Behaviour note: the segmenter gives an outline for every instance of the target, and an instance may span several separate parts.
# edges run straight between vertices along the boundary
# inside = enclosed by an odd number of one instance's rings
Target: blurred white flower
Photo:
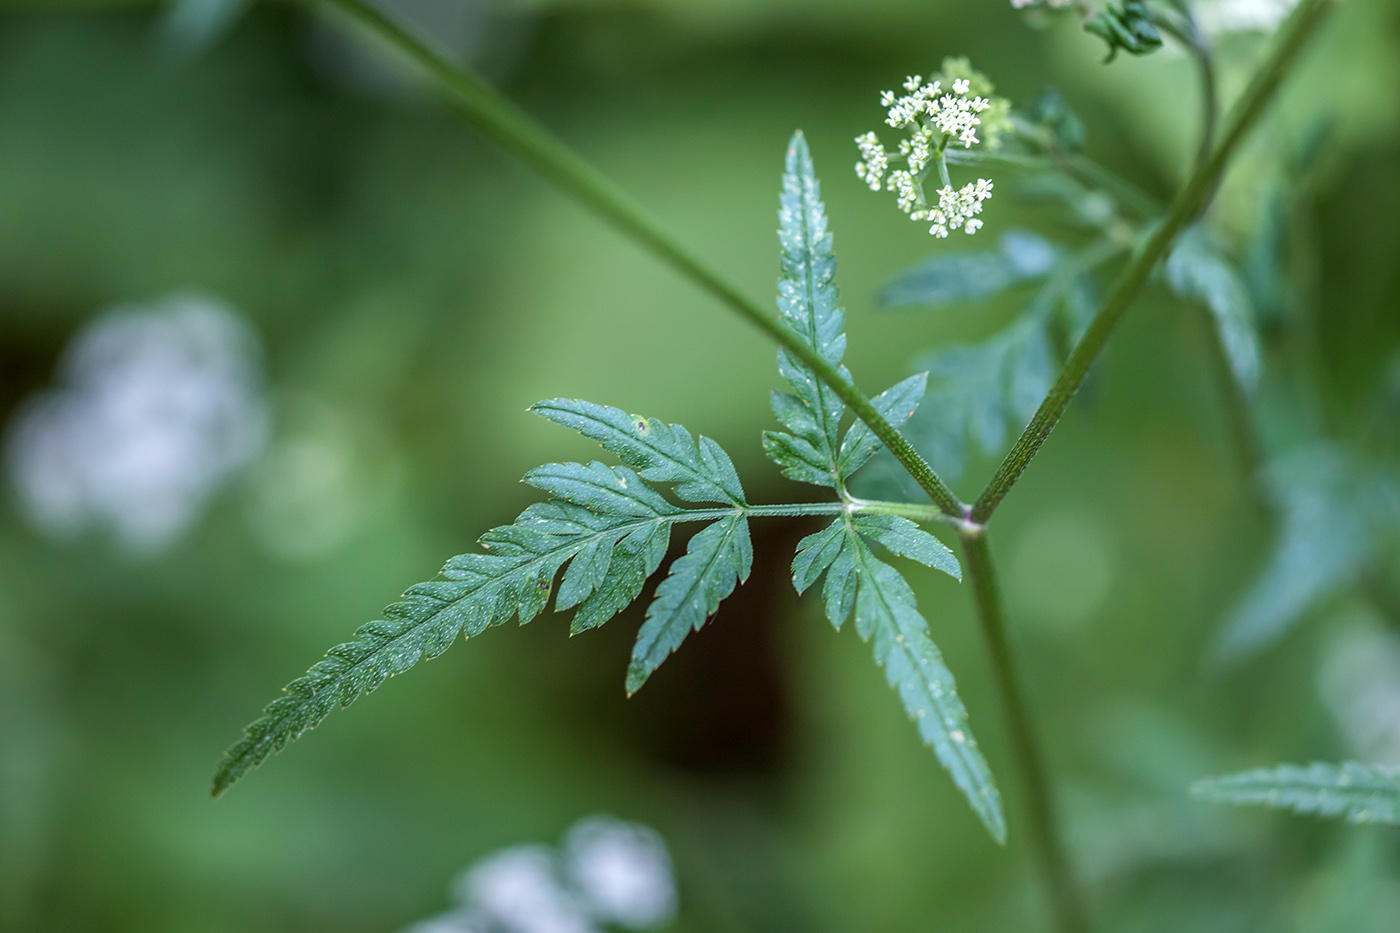
[[[645,930],[658,928],[674,920],[677,900],[670,857],[660,836],[650,828],[608,816],[591,816],[578,821],[566,834],[559,850],[543,845],[516,845],[487,856],[470,867],[453,886],[455,909],[404,929],[401,933],[599,933],[603,929]]]
[[[458,883],[457,890],[460,901],[476,908],[501,927],[513,933],[594,933],[595,929],[579,899],[566,888],[559,875],[552,850],[544,845],[523,845],[509,848],[483,859],[468,871]]]
[[[1297,4],[1297,0],[1206,0],[1197,5],[1195,13],[1203,29],[1211,35],[1239,32],[1273,32]]]
[[[676,894],[669,854],[661,837],[650,828],[605,816],[595,816],[580,821],[568,832],[564,842],[565,872],[586,902],[594,919],[636,930],[658,928],[672,920],[676,909]]]
[[[10,475],[24,509],[39,528],[57,538],[70,537],[92,526],[107,530],[122,544],[135,551],[156,551],[173,543],[198,518],[215,489],[262,450],[268,428],[256,336],[236,314],[218,301],[197,297],[178,297],[147,307],[118,307],[99,316],[74,336],[59,362],[58,386],[25,400],[9,425],[6,450]]]
[[[1347,632],[1332,645],[1321,670],[1320,688],[1324,701],[1341,727],[1357,756],[1368,763],[1400,766],[1400,637],[1386,631],[1362,629]]]

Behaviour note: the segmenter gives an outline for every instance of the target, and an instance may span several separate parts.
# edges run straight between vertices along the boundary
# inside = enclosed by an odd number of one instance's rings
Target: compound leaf
[[[746,517],[739,512],[719,520],[692,536],[685,555],[674,561],[667,577],[659,586],[637,637],[627,675],[628,695],[637,692],[651,674],[681,643],[691,631],[698,630],[717,609],[720,601],[732,593],[737,584],[746,580],[752,565],[753,553]]]
[[[1200,780],[1192,786],[1192,795],[1210,802],[1240,805],[1257,805],[1326,817],[1341,817],[1352,823],[1380,822],[1400,825],[1400,769],[1345,762],[1340,764],[1314,763],[1306,767],[1290,764]]]
[[[438,579],[411,587],[403,597],[285,688],[227,753],[216,771],[212,789],[216,795],[320,722],[336,707],[344,708],[388,679],[444,652],[459,634],[470,637],[515,618],[528,623],[546,607],[556,575],[566,566],[555,603],[556,610],[574,609],[573,632],[598,627],[635,599],[664,558],[673,524],[689,521],[712,522],[692,539],[689,553],[677,561],[660,589],[642,634],[650,646],[637,654],[645,676],[684,637],[680,625],[697,628],[747,573],[752,559],[743,493],[728,456],[709,438],[694,439],[685,428],[576,400],[554,400],[535,407],[540,414],[596,438],[629,465],[551,463],[531,471],[524,479],[553,498],[527,507],[511,525],[496,527],[481,537],[483,552],[449,559]],[[692,501],[724,502],[725,508],[681,509],[656,492],[644,479],[676,483],[677,494]]]
[[[794,585],[802,593],[825,571],[827,575],[823,595],[829,619],[838,629],[853,612],[859,637],[873,643],[876,662],[885,669],[887,682],[894,687],[925,744],[929,745],[994,839],[1005,841],[1005,824],[995,780],[969,729],[966,711],[956,691],[956,683],[929,634],[927,624],[917,609],[913,591],[894,568],[876,558],[864,538],[877,540],[893,551],[920,559],[955,576],[961,576],[955,559],[941,544],[908,521],[891,516],[863,515],[852,518],[843,516],[823,530],[801,540],[793,564]]]

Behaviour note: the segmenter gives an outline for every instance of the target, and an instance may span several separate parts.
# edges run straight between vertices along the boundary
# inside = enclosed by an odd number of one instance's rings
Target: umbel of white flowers
[[[955,228],[973,235],[983,224],[977,216],[994,189],[991,181],[983,178],[955,190],[950,182],[944,153],[953,142],[968,150],[980,144],[994,148],[998,132],[1008,123],[1009,102],[993,96],[991,83],[971,68],[966,59],[946,59],[941,73],[925,80],[919,75],[909,76],[902,86],[907,93],[899,97],[892,91],[883,91],[879,100],[887,110],[887,125],[909,133],[894,152],[887,151],[875,132],[867,132],[855,138],[862,159],[855,166],[857,176],[876,192],[884,188],[895,193],[899,208],[916,221],[931,222],[930,234],[942,238]],[[943,184],[935,191],[936,199],[929,199],[924,190],[925,179],[935,167]],[[903,167],[891,169],[891,164],[903,162]]]

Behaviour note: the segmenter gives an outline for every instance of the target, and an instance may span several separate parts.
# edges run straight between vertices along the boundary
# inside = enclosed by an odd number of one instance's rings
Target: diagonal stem
[[[1123,272],[1053,384],[1047,396],[975,504],[969,519],[979,525],[987,521],[1051,434],[1119,320],[1146,285],[1153,270],[1182,229],[1196,218],[1216,187],[1236,149],[1255,124],[1300,52],[1336,0],[1303,0],[1282,29],[1277,45],[1257,72],[1231,116],[1226,129],[1209,160],[1195,171],[1172,205],[1168,215]]]
[[[1028,813],[1030,842],[1050,896],[1058,933],[1082,933],[1089,928],[1080,892],[1071,870],[1053,800],[1043,754],[1030,720],[1029,708],[1017,674],[1006,637],[1003,607],[985,527],[962,530],[967,578],[973,589],[978,618],[983,633],[1023,788]]]
[[[762,330],[800,360],[848,405],[856,417],[863,421],[947,516],[962,519],[967,509],[925,461],[862,392],[773,315],[760,306],[667,231],[621,189],[522,110],[474,74],[447,61],[392,18],[362,0],[326,0],[410,58],[438,82],[460,114],[482,134],[533,169]]]

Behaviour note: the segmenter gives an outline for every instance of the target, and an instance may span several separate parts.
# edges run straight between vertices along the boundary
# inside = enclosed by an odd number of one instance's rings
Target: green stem
[[[1235,150],[1253,127],[1310,36],[1336,0],[1303,0],[1283,27],[1277,45],[1255,75],[1232,114],[1224,134],[1207,163],[1195,171],[1173,203],[1170,212],[1119,278],[1104,304],[1072,353],[1041,405],[977,501],[969,516],[972,523],[985,523],[1033,459],[1058,422],[1122,315],[1145,287],[1154,268],[1177,236],[1198,214],[1214,190]]]
[[[870,500],[848,497],[844,501],[809,503],[796,503],[708,509],[687,510],[687,515],[694,515],[696,520],[712,520],[738,512],[757,518],[768,517],[793,517],[852,514],[887,514],[905,517],[922,522],[939,520],[945,517],[941,511],[934,506],[911,503]]]
[[[1048,889],[1059,933],[1080,933],[1089,927],[1079,890],[1071,872],[1054,806],[1043,755],[1031,724],[1029,710],[1008,646],[1001,598],[985,528],[962,530],[961,537],[965,554],[965,572],[974,594],[978,618],[987,645],[996,685],[1010,733],[1009,737],[1021,777],[1029,818],[1029,834],[1035,857]]]
[[[1200,139],[1193,170],[1199,171],[1209,159],[1214,143],[1214,131],[1218,116],[1218,88],[1212,52],[1208,41],[1187,4],[1176,2],[1175,6],[1182,20],[1182,26],[1165,16],[1154,16],[1153,21],[1164,31],[1171,35],[1193,59],[1197,66],[1202,102]]]
[[[395,21],[362,0],[327,0],[406,55],[438,81],[460,114],[482,134],[525,163],[774,339],[802,362],[849,406],[947,515],[960,518],[967,512],[965,507],[925,461],[874,406],[870,399],[785,326],[659,225],[644,210],[610,180],[514,104],[475,75],[446,61]]]

